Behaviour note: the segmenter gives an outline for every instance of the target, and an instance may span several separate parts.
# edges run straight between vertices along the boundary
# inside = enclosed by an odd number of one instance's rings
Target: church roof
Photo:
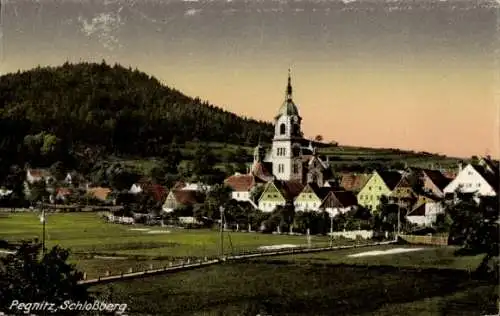
[[[278,117],[285,115],[286,116],[290,116],[294,115],[298,116],[299,115],[297,106],[295,104],[291,98],[285,100],[280,108],[278,113]]]
[[[292,89],[290,71],[289,69],[288,80],[288,82],[286,91],[286,95],[285,100],[281,106],[276,117],[276,119],[283,115],[288,116],[293,116],[291,115],[299,116],[298,108],[295,104],[292,99]]]
[[[261,162],[256,162],[252,165],[251,174],[254,176],[265,182],[271,181],[273,179],[273,175],[269,172],[269,163]]]

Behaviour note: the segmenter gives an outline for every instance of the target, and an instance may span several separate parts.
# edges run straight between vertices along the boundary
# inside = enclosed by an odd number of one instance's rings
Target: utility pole
[[[42,202],[41,209],[42,207],[42,212],[40,218],[40,220],[42,224],[42,258],[45,254],[45,249],[46,251],[45,244],[45,234],[46,236],[45,230],[46,220],[45,213],[45,209],[43,208],[43,204]]]
[[[400,218],[400,205],[398,202],[398,213],[397,217],[398,215],[397,231],[396,240],[398,240],[400,233],[400,227],[401,223]]]
[[[334,215],[330,214],[330,247],[333,247],[333,216]]]
[[[220,211],[220,219],[221,223],[220,230],[220,255],[222,259],[224,256],[223,238],[224,224],[224,207],[222,206],[221,205],[219,209]]]

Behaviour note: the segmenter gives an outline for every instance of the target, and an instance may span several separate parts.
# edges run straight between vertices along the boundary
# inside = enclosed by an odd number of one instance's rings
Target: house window
[[[236,195],[239,199],[240,196],[240,193],[236,193]]]
[[[370,190],[373,188],[370,186],[367,188]]]
[[[379,186],[378,188],[379,192],[381,190],[381,186]]]
[[[476,186],[479,187],[481,186],[481,183],[477,183]]]
[[[283,152],[283,156],[286,156],[286,148],[282,148]]]
[[[293,173],[298,173],[299,172],[298,169],[298,164],[294,164],[293,167]]]

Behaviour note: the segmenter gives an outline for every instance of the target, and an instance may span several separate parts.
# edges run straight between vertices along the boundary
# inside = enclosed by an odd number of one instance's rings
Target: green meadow
[[[103,275],[107,270],[112,274],[126,273],[130,267],[135,270],[148,268],[152,265],[156,267],[163,267],[172,262],[177,262],[188,259],[192,260],[213,257],[220,255],[220,232],[216,230],[198,229],[193,230],[155,226],[133,225],[124,225],[107,223],[95,213],[52,213],[47,216],[46,229],[46,244],[48,248],[57,245],[70,249],[72,254],[70,260],[76,264],[80,270],[87,272],[88,277]],[[224,251],[226,255],[248,251],[256,251],[261,246],[284,245],[307,245],[306,236],[295,236],[240,232],[224,232],[223,237]],[[42,239],[42,226],[39,220],[39,213],[2,213],[0,217],[0,238],[13,242],[29,239]],[[311,246],[327,246],[330,242],[327,236],[311,236]],[[334,244],[350,244],[356,241],[336,240]]]

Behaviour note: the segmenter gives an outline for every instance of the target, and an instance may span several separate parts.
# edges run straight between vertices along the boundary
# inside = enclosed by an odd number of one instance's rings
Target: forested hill
[[[178,91],[162,85],[157,79],[137,70],[128,69],[118,65],[110,66],[103,62],[99,64],[93,63],[66,64],[56,67],[40,67],[27,71],[0,76],[0,138],[2,143],[22,143],[25,135],[35,135],[44,131],[57,137],[69,149],[79,145],[104,148],[107,153],[147,156],[161,155],[162,149],[173,141],[177,143],[195,139],[202,141],[214,141],[238,144],[255,144],[261,134],[264,139],[271,139],[273,131],[270,123],[243,118],[214,106],[197,98],[191,98]]]

